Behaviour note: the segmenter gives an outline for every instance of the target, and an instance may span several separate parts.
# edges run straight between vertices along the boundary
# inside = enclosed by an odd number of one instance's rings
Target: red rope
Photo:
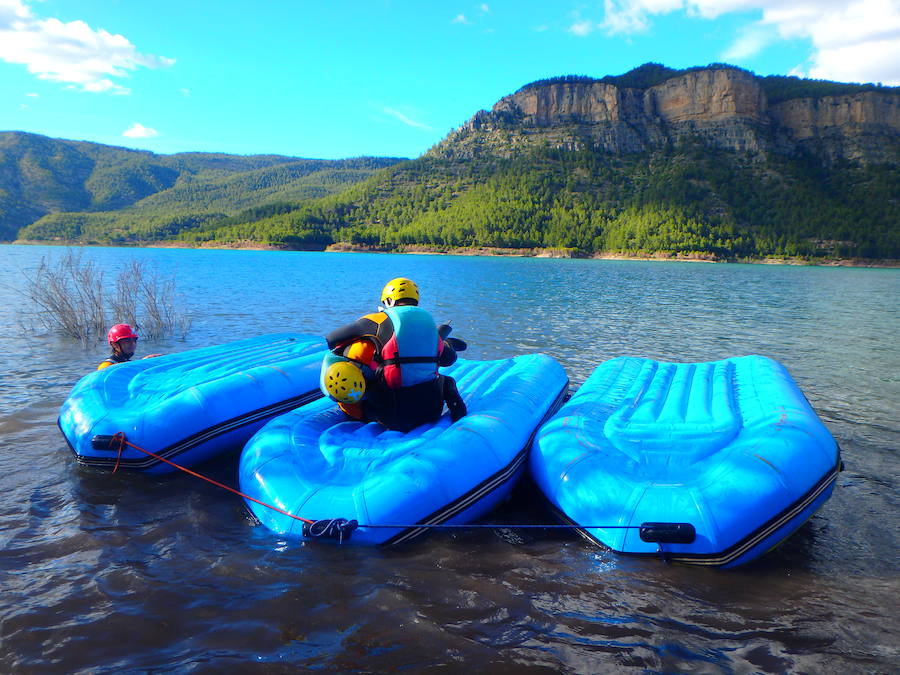
[[[125,446],[129,446],[171,466],[223,489],[294,519],[307,523],[316,522],[292,514],[278,507],[269,504],[248,495],[236,489],[182,466],[128,441],[124,432],[118,432],[110,439],[110,446],[118,445],[117,459],[113,474],[119,468],[121,456]]]

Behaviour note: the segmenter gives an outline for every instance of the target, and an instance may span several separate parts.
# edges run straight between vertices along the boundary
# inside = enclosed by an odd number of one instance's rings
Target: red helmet
[[[117,324],[112,326],[108,332],[108,341],[111,345],[122,339],[126,339],[131,338],[138,339],[138,335],[133,330],[129,324]]]

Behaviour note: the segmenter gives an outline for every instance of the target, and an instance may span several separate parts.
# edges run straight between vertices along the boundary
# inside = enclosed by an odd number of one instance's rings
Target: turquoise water
[[[896,449],[900,443],[900,270],[443,256],[91,248],[82,252],[114,275],[132,257],[174,276],[194,325],[187,340],[141,341],[141,352],[170,352],[284,329],[321,334],[375,308],[382,283],[395,276],[411,276],[421,285],[424,306],[470,343],[468,358],[485,359],[542,351],[560,360],[576,387],[600,361],[625,354],[677,361],[707,360],[752,353],[769,355],[786,365],[843,449],[847,466],[830,501],[795,537],[753,565],[728,574],[619,557],[560,532],[526,533],[509,528],[431,536],[406,548],[375,551],[289,544],[253,527],[239,499],[186,477],[163,479],[100,472],[75,465],[54,423],[57,410],[74,382],[107,354],[102,342],[86,348],[53,335],[22,333],[22,275],[63,248],[0,246],[0,553],[0,670],[82,671],[164,669],[193,671],[253,664],[255,670],[280,672],[285,664],[329,670],[429,669],[443,663],[477,664],[501,672],[637,670],[655,672],[878,672],[892,670],[898,656],[896,627],[898,498]],[[526,487],[496,516],[499,522],[552,521],[535,494]],[[208,467],[220,480],[232,481],[236,462],[232,457]]]

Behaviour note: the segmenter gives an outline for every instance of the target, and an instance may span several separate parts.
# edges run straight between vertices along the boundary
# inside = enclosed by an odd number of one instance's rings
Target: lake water
[[[20,329],[22,275],[62,248],[2,246],[0,261],[0,672],[286,672],[298,668],[331,672],[457,672],[474,668],[489,672],[896,673],[900,664],[897,457],[900,440],[900,270],[399,255],[90,248],[82,254],[113,273],[133,257],[173,274],[195,322],[187,341],[141,341],[139,352],[171,352],[281,330],[321,333],[375,309],[383,282],[398,275],[415,278],[436,321],[453,320],[454,334],[469,341],[468,358],[485,359],[542,351],[560,360],[576,387],[604,359],[626,354],[678,361],[708,360],[759,352],[785,364],[842,447],[846,465],[831,500],[790,540],[755,563],[732,571],[705,570],[619,556],[561,530],[515,530],[516,522],[554,522],[527,483],[491,520],[497,528],[435,533],[403,548],[380,549],[285,542],[253,524],[239,498],[188,476],[156,478],[77,466],[54,422],[59,408],[74,382],[108,353],[103,343],[83,347],[54,335],[24,335]],[[234,485],[236,456],[204,465],[204,472]]]

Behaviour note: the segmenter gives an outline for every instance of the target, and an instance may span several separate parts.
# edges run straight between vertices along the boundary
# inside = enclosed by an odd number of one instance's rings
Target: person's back
[[[418,306],[419,295],[417,286],[409,279],[399,278],[387,283],[382,293],[383,312],[371,314],[329,333],[326,340],[330,349],[343,349],[344,355],[351,357],[362,354],[371,355],[369,362],[359,360],[375,374],[366,381],[365,398],[358,404],[341,404],[341,408],[352,417],[377,422],[391,429],[407,431],[424,423],[436,421],[442,413],[445,399],[454,422],[466,414],[466,409],[452,378],[438,374],[438,367],[452,364],[456,359],[455,349],[442,339],[431,315]]]

